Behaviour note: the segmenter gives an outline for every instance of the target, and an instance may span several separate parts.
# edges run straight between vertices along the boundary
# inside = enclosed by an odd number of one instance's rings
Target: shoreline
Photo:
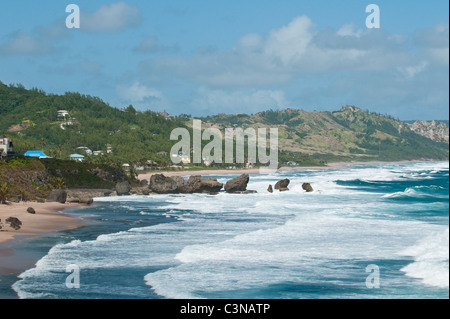
[[[52,203],[23,202],[18,203],[9,203],[5,205],[0,205],[0,218],[2,225],[2,229],[0,229],[0,275],[4,275],[17,274],[33,266],[36,260],[30,256],[18,256],[14,247],[25,239],[40,237],[64,230],[74,229],[84,225],[84,220],[64,214],[64,210],[68,208],[80,209],[88,206],[76,203],[68,203],[64,204],[51,202]],[[17,230],[12,229],[5,221],[9,217],[17,217],[22,223],[21,228]],[[31,214],[27,212],[27,207],[33,207],[37,213]]]
[[[226,175],[249,174],[257,174],[261,173],[260,168],[249,168],[247,169],[211,169],[189,170],[165,171],[156,171],[138,174],[138,179],[141,180],[145,179],[149,180],[152,175],[158,174],[162,174],[168,177],[179,176],[202,175]],[[362,161],[346,162],[336,162],[328,163],[327,166],[284,166],[278,169],[277,172],[292,170],[323,169],[325,170],[332,169],[345,169],[352,165],[373,165],[377,164],[400,163],[410,163],[433,162],[443,162],[440,161],[412,160],[407,160],[403,161],[389,162],[378,161],[360,162]]]
[[[6,205],[0,205],[0,222],[3,227],[0,231],[0,258],[5,255],[2,248],[6,243],[17,240],[16,237],[25,238],[43,236],[41,235],[64,230],[77,228],[83,225],[83,220],[63,213],[64,209],[71,208],[81,209],[89,206],[77,203],[66,203],[64,204],[52,202],[43,203],[31,202],[21,202],[19,203],[9,203]],[[266,173],[258,168],[252,168],[250,169],[209,169],[193,170],[161,171],[149,172],[137,175],[139,180],[145,179],[149,180],[152,175],[157,174],[163,174],[168,177],[175,176],[206,175],[226,175],[253,174]],[[307,166],[281,167],[278,171],[317,169],[323,170],[334,169],[345,169],[352,165],[370,165],[388,163],[405,163],[434,162],[436,161],[414,160],[409,161],[387,162],[376,161],[364,162],[354,161],[356,162],[336,162],[330,163],[326,166]],[[4,221],[9,217],[17,217],[23,224],[19,230],[12,230]],[[28,207],[32,207],[36,210],[36,214],[30,214],[26,211]]]
[[[76,228],[79,227],[82,222],[81,220],[61,213],[65,208],[81,208],[86,206],[69,202],[65,204],[50,202],[52,203],[23,202],[18,203],[9,203],[5,205],[0,205],[0,219],[4,227],[0,231],[0,245],[5,243],[13,239],[17,236],[28,237],[35,237],[42,233],[50,233],[56,231]],[[17,217],[22,223],[21,228],[17,230],[13,230],[7,225],[5,221],[8,217]],[[33,207],[37,213],[31,214],[27,212],[27,207]]]
[[[66,209],[73,209],[78,210],[92,206],[76,203],[68,203],[64,204],[58,203],[19,202],[21,203],[11,203],[7,205],[0,205],[0,217],[3,228],[0,231],[0,276],[13,276],[33,267],[42,256],[38,256],[36,252],[15,248],[24,240],[35,237],[41,237],[54,234],[56,237],[58,231],[74,229],[87,224],[83,219],[65,214]],[[163,172],[156,172],[139,174],[139,179],[144,177],[149,179],[152,174],[164,174],[168,176],[211,175],[219,175],[256,174],[260,173],[259,169],[247,169],[225,170],[209,169],[207,170],[186,170]],[[382,162],[342,162],[330,163],[326,166],[283,167],[278,171],[301,170],[316,169],[320,170],[337,169],[347,169],[354,165],[368,165],[396,163],[415,163],[438,162],[446,162],[444,161],[431,161],[418,160],[414,161]],[[19,218],[23,223],[21,228],[17,231],[13,230],[6,226],[5,219],[11,216]],[[28,207],[33,207],[37,214],[30,214],[26,211]],[[0,299],[3,298],[0,290]],[[10,298],[11,294],[4,297]]]

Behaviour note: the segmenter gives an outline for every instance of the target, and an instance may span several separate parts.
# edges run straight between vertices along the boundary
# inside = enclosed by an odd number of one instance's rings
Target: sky
[[[40,1],[22,0],[18,1],[2,1],[0,5],[0,81],[6,84],[21,83],[27,88],[38,88],[50,93],[78,92],[99,97],[113,107],[123,108],[131,104],[138,110],[165,111],[173,115],[186,114],[197,116],[243,113],[253,114],[261,111],[294,108],[310,111],[335,111],[346,105],[351,105],[404,120],[449,120],[449,4],[442,0],[343,0],[339,1],[269,0],[187,0],[143,1],[52,0]],[[65,12],[68,4],[76,4],[80,10],[80,28],[67,28],[66,19],[73,12]],[[365,10],[371,3],[379,7],[379,28],[367,28],[366,19],[374,12]]]

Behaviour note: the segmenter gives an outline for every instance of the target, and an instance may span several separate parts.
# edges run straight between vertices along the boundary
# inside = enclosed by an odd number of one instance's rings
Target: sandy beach
[[[0,205],[0,222],[2,227],[0,230],[0,245],[18,236],[38,236],[43,233],[47,233],[60,230],[76,228],[81,225],[81,220],[59,213],[65,209],[71,207],[81,207],[80,204],[43,203],[31,202],[21,202],[19,203],[9,203],[6,205]],[[22,223],[21,228],[17,230],[12,229],[6,221],[6,219],[10,217],[14,217],[19,219]],[[27,212],[28,207],[34,208],[36,212],[34,215]]]

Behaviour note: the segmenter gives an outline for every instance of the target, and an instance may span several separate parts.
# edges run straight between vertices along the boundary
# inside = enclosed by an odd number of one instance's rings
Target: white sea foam
[[[328,261],[362,259],[385,259],[394,258],[399,250],[418,238],[420,233],[432,231],[440,227],[412,221],[369,220],[357,218],[344,218],[331,212],[322,214],[308,214],[300,215],[284,224],[277,227],[244,233],[223,241],[185,246],[174,258],[182,263],[175,267],[148,274],[145,278],[147,284],[153,287],[157,293],[169,298],[192,298],[199,297],[195,291],[211,291],[213,286],[215,290],[231,290],[237,287],[244,289],[272,283],[301,279],[306,280],[325,278],[341,270],[327,268],[321,263]],[[222,274],[217,278],[218,273]]]
[[[406,275],[410,277],[422,279],[425,284],[438,287],[447,288],[449,287],[449,229],[447,226],[447,229],[439,232],[435,232],[419,241],[416,245],[409,247],[401,252],[400,254],[406,256],[410,256],[414,258],[414,262],[401,269]]]
[[[99,202],[118,202],[145,218],[147,210],[142,208],[148,202],[164,216],[178,219],[177,222],[137,228],[110,234],[104,234],[91,241],[75,241],[54,246],[34,267],[20,275],[22,280],[13,285],[20,297],[46,297],[32,292],[37,287],[51,283],[54,275],[65,271],[66,265],[75,263],[83,270],[135,267],[152,269],[144,278],[145,283],[159,295],[168,298],[201,298],[218,291],[231,291],[235,289],[252,289],[282,282],[322,283],[337,282],[356,273],[346,273],[349,261],[398,259],[399,254],[414,257],[414,262],[402,269],[408,277],[421,278],[424,283],[448,288],[448,229],[442,233],[445,226],[412,219],[398,218],[398,204],[380,200],[380,194],[375,194],[336,184],[336,180],[349,181],[358,179],[366,181],[404,180],[425,169],[440,171],[445,170],[445,165],[434,166],[428,163],[401,165],[385,165],[374,168],[357,167],[346,170],[320,170],[289,172],[267,175],[252,175],[247,189],[258,190],[257,194],[242,195],[221,193],[215,196],[203,194],[190,194],[179,198],[168,195],[101,198]],[[289,192],[267,193],[267,185],[286,177],[291,180]],[[312,184],[315,192],[307,193],[300,186],[304,181]],[[411,188],[397,194],[402,196],[418,193],[421,189]],[[447,286],[441,286],[446,270]],[[364,278],[366,272],[363,268],[352,271],[361,271]],[[220,177],[222,183],[230,177]],[[163,270],[153,270],[158,266]]]

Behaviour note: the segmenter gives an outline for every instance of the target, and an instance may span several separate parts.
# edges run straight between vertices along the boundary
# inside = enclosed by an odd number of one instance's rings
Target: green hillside
[[[371,161],[375,160],[386,161],[413,160],[427,160],[431,159],[442,160],[448,160],[448,144],[434,141],[415,133],[410,129],[408,124],[384,115],[364,111],[356,107],[347,106],[336,112],[311,112],[295,109],[288,109],[280,111],[274,111],[270,110],[253,115],[241,114],[229,115],[221,114],[201,119],[208,123],[214,123],[222,128],[235,126],[250,127],[278,127],[279,133],[279,146],[281,153],[295,155],[300,158],[307,158],[319,161],[329,162],[334,161]]]
[[[161,158],[158,152],[171,150],[172,142],[169,138],[171,130],[176,127],[184,127],[184,120],[177,118],[167,118],[163,115],[150,111],[138,112],[131,106],[123,110],[111,107],[99,98],[77,93],[67,93],[63,95],[48,94],[38,89],[27,90],[22,85],[13,85],[7,86],[0,82],[0,135],[13,138],[16,154],[22,154],[27,150],[43,150],[47,155],[67,160],[71,153],[80,153],[84,155],[77,147],[86,147],[94,151],[102,151],[111,161],[126,162],[137,162],[146,159],[157,159],[161,161],[169,161],[168,157]],[[58,117],[58,110],[66,110],[69,114],[64,117]],[[107,146],[112,147],[112,153],[107,155]]]
[[[47,155],[60,159],[68,159],[70,154],[83,152],[77,147],[86,147],[94,151],[102,151],[104,156],[91,156],[90,161],[122,163],[143,163],[150,158],[161,164],[171,165],[169,156],[159,152],[169,152],[174,143],[169,137],[173,128],[191,126],[192,120],[184,116],[174,117],[150,111],[138,112],[131,106],[122,110],[110,106],[99,98],[77,93],[67,93],[63,95],[48,94],[38,89],[27,90],[21,85],[6,85],[0,82],[0,136],[12,137],[16,154],[21,155],[28,150],[43,150]],[[280,162],[294,161],[302,165],[314,165],[335,161],[365,161],[376,160],[387,161],[410,160],[448,160],[448,144],[431,140],[412,131],[408,124],[384,115],[373,113],[351,106],[347,106],[336,112],[309,112],[297,109],[288,109],[280,111],[269,110],[252,115],[242,114],[228,115],[222,114],[201,118],[205,128],[213,125],[221,129],[232,127],[248,128],[277,127],[279,131]],[[69,114],[57,115],[60,110],[65,110]],[[107,154],[107,146],[112,147],[112,153]]]

